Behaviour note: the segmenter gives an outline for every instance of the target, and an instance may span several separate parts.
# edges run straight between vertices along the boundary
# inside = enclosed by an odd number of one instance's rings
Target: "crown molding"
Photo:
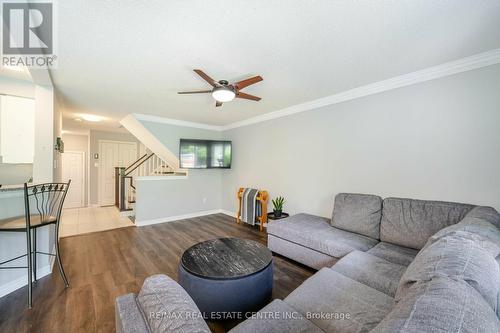
[[[500,48],[478,54],[406,74],[362,86],[325,97],[292,106],[254,117],[222,126],[191,122],[141,114],[133,114],[137,119],[146,121],[218,131],[224,131],[284,117],[299,113],[313,110],[330,105],[336,104],[395,89],[420,83],[480,68],[500,63]]]
[[[223,130],[227,130],[250,125],[270,120],[288,116],[298,113],[312,110],[326,106],[340,103],[351,100],[399,88],[419,83],[444,77],[500,63],[500,49],[495,49],[490,51],[457,60],[410,73],[398,76],[385,80],[362,86],[326,97],[303,103],[265,114],[223,126]]]
[[[133,115],[137,120],[141,120],[150,122],[167,124],[185,127],[188,127],[202,129],[217,131],[221,131],[223,130],[222,126],[213,125],[202,123],[192,122],[174,119],[151,115],[142,114],[138,114],[134,113]]]

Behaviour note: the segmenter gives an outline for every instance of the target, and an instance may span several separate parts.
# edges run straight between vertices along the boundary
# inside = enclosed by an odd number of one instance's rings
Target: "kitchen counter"
[[[15,191],[22,190],[24,189],[24,185],[22,184],[20,185],[4,185],[0,187],[0,192],[4,192]]]

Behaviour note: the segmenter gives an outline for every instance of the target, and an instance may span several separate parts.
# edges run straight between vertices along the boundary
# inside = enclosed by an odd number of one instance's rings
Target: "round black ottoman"
[[[199,243],[186,250],[182,256],[179,266],[179,283],[188,293],[192,297],[199,309],[207,319],[245,319],[245,313],[258,310],[271,301],[273,276],[272,254],[265,246],[255,241],[235,238],[219,238]]]

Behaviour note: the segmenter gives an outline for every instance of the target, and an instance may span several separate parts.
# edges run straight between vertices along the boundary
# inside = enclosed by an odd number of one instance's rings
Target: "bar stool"
[[[28,268],[28,307],[32,308],[32,284],[37,282],[36,269],[37,254],[55,256],[57,261],[58,267],[66,288],[70,286],[65,274],[60,256],[59,247],[59,228],[61,217],[61,213],[64,202],[71,180],[66,183],[48,183],[29,186],[25,183],[24,190],[25,216],[14,217],[0,220],[0,231],[11,232],[26,232],[27,253],[0,263],[1,266],[27,256],[27,266],[20,266],[0,267],[0,269],[13,269]],[[55,254],[37,251],[37,229],[50,225],[55,225]]]

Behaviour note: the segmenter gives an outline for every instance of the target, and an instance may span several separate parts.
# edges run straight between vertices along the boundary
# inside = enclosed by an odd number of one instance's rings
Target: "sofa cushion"
[[[410,199],[394,198],[386,198],[383,202],[380,236],[381,241],[387,242],[416,249],[421,249],[425,244],[430,236],[434,234],[438,231],[448,226],[460,222],[474,206],[466,204],[434,201],[427,201]]]
[[[499,267],[494,257],[490,255],[487,251],[476,242],[472,240],[459,237],[455,235],[450,235],[440,239],[420,252],[415,259],[409,266],[401,279],[396,295],[396,300],[399,300],[405,296],[413,283],[423,281],[427,281],[439,276],[447,276],[456,279],[460,279],[466,282],[472,287],[477,290],[490,305],[492,309],[497,310],[497,295],[499,291],[498,281],[500,281],[500,274]]]
[[[498,281],[499,287],[499,291],[497,295],[497,317],[499,317],[500,319],[500,281]],[[499,269],[500,267],[500,255],[496,257],[497,264],[499,265]]]
[[[184,289],[176,282],[165,275],[153,275],[146,279],[137,298],[138,302],[141,307],[152,332],[169,332],[186,333],[191,332],[202,333],[211,333],[194,302]]]
[[[444,237],[450,235],[454,235],[476,241],[493,256],[497,256],[500,252],[500,230],[493,224],[489,221],[494,221],[494,219],[480,217],[473,212],[477,212],[479,208],[489,208],[487,207],[476,207],[460,222],[443,229],[430,237],[427,242],[424,248]]]
[[[474,208],[467,214],[467,217],[480,219],[488,222],[492,224],[498,228],[500,228],[500,215],[494,208],[486,206],[478,206]]]
[[[395,295],[401,277],[406,270],[406,266],[395,264],[365,252],[354,251],[339,260],[331,269],[361,283],[384,293],[392,297]]]
[[[320,333],[324,332],[286,303],[280,300],[276,299],[258,312],[229,331],[231,333],[254,333],[258,332],[275,333],[280,333],[284,332],[291,333]]]
[[[390,311],[394,305],[394,299],[385,294],[347,277],[328,268],[323,268],[307,280],[287,297],[284,301],[300,312],[317,326],[326,332],[368,332],[378,324]]]
[[[430,281],[413,285],[406,296],[398,302],[394,308],[371,333],[388,332],[411,333],[430,332],[456,332],[467,333],[478,332],[487,333],[500,332],[500,323],[494,312],[477,292],[464,281],[451,279],[447,277],[438,277]]]
[[[375,246],[368,251],[368,253],[396,264],[407,266],[413,261],[418,252],[417,250],[388,243],[384,242],[380,242]]]
[[[366,251],[379,242],[377,240],[361,235],[338,229],[330,225],[329,219],[307,214],[298,214],[290,217],[269,223],[267,229],[268,234],[278,237],[331,256],[339,258],[355,250]]]
[[[116,333],[120,333],[141,332],[146,333],[151,332],[149,328],[144,317],[144,315],[139,307],[138,307],[135,294],[130,293],[129,294],[123,295],[116,298],[115,305],[115,313]]]
[[[363,235],[376,239],[380,239],[380,227],[382,204],[382,198],[378,196],[362,194],[340,193],[335,196],[331,225],[335,227],[344,230],[357,233]]]
[[[288,258],[318,270],[324,267],[330,267],[339,259],[317,251],[272,235],[268,235],[267,245],[270,251],[280,254]]]

